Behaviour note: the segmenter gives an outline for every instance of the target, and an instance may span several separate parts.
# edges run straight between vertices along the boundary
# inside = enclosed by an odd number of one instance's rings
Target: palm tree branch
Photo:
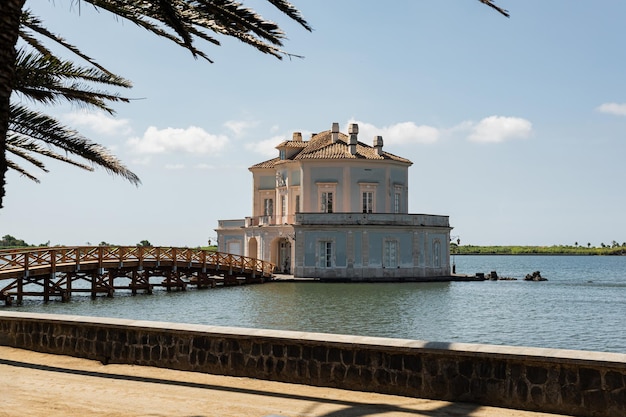
[[[117,94],[96,90],[77,82],[71,83],[63,81],[77,80],[123,87],[131,87],[130,82],[118,76],[102,72],[96,68],[89,68],[79,67],[68,61],[60,60],[54,57],[37,55],[33,53],[24,53],[21,49],[18,54],[16,65],[16,80],[15,91],[20,93],[33,100],[48,104],[57,103],[64,99],[70,102],[76,102],[80,104],[93,106],[113,114],[114,110],[107,105],[106,101],[119,102],[129,102],[130,100]]]
[[[32,52],[28,53],[20,48],[16,61],[16,67],[21,70],[30,71],[29,76],[42,74],[51,75],[57,78],[79,79],[92,82],[127,88],[132,88],[132,83],[128,80],[120,76],[107,72],[102,71],[98,68],[92,67],[82,67],[77,65],[73,62],[59,58],[52,54],[43,54],[38,51],[35,53]]]
[[[41,43],[36,37],[32,36],[29,31],[24,30],[24,26],[20,26],[19,37],[24,41],[30,46],[37,51],[42,55],[47,56],[45,55],[53,56],[52,52]]]
[[[12,133],[7,139],[7,151],[22,158],[26,160],[40,169],[45,172],[49,172],[43,163],[28,153],[29,152],[34,152],[39,153],[37,147],[34,143],[26,143],[26,141],[20,140],[18,136]]]
[[[303,27],[310,32],[313,30],[311,26],[304,19],[302,15],[298,9],[289,2],[282,0],[266,0],[270,3],[293,20],[299,23]]]
[[[19,165],[7,158],[7,164],[8,168],[16,171],[25,176],[31,180],[37,183],[40,183],[40,180],[36,177],[31,174]]]
[[[277,46],[282,46],[282,40],[286,36],[276,23],[264,19],[253,10],[245,7],[240,3],[228,0],[213,0],[211,1],[203,1],[193,7],[189,12],[197,14],[196,21],[202,26],[223,34],[237,37],[237,34],[252,32],[261,38]]]
[[[128,0],[82,0],[91,4],[95,7],[108,11],[141,27],[156,35],[167,39],[189,50],[194,56],[198,56],[206,60],[212,64],[213,62],[205,53],[177,37],[154,24],[148,21],[144,16],[167,26],[166,22],[159,18],[159,14],[154,11],[152,1],[148,1],[142,2],[143,7],[138,7],[136,2]],[[187,25],[187,30],[200,38],[216,45],[220,45],[219,41],[202,32],[194,30]]]
[[[22,12],[21,25],[26,27],[35,32],[55,42],[91,64],[102,71],[110,74],[115,75],[90,57],[83,53],[76,47],[70,44],[63,38],[51,32],[40,24],[43,22],[31,14],[30,10],[25,10]]]
[[[493,0],[478,0],[482,3],[494,9],[503,15],[507,17],[511,17],[508,11],[495,5]],[[267,0],[270,1],[272,0]]]
[[[14,134],[52,145],[89,161],[103,168],[111,173],[121,176],[138,186],[141,182],[137,175],[129,170],[113,155],[104,147],[87,139],[75,131],[66,127],[54,119],[44,114],[30,110],[23,106],[11,104],[11,117],[9,127],[9,133]]]
[[[45,172],[49,172],[45,167],[43,163],[27,153],[27,151],[39,154],[80,168],[89,171],[94,171],[94,167],[71,159],[59,153],[53,151],[53,150],[41,147],[32,142],[24,141],[24,144],[13,146],[11,142],[17,142],[14,140],[12,141],[8,140],[8,150],[13,153],[25,159]]]
[[[100,8],[106,10],[143,27],[159,36],[163,36],[192,51],[193,54],[202,56],[198,50],[186,41],[186,37],[179,38],[151,23],[147,19],[158,22],[172,29],[181,36],[180,32],[185,31],[189,34],[219,45],[219,42],[198,28],[207,29],[223,35],[234,37],[262,52],[271,54],[277,57],[288,55],[275,46],[281,46],[286,34],[274,23],[264,19],[252,10],[244,7],[238,2],[230,0],[170,0],[177,12],[173,14],[165,11],[160,6],[162,0],[157,0],[137,2],[129,0],[82,0]],[[275,4],[289,11],[288,2],[279,1]],[[296,18],[297,14],[291,12],[287,15],[292,18]],[[175,20],[181,18],[181,23]]]

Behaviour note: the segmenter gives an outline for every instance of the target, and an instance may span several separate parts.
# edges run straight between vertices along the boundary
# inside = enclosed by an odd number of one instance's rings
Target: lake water
[[[71,303],[26,301],[23,306],[9,307],[14,311],[24,311],[194,323],[215,325],[375,336],[445,342],[460,342],[618,352],[626,354],[626,257],[552,256],[456,256],[454,260],[458,274],[496,271],[500,276],[517,277],[517,281],[458,282],[442,283],[365,283],[361,284],[306,282],[286,282],[170,293],[158,290],[152,295],[133,296],[121,293],[110,299],[102,297],[92,301],[88,296],[73,296]],[[525,282],[522,277],[538,269],[548,282]]]

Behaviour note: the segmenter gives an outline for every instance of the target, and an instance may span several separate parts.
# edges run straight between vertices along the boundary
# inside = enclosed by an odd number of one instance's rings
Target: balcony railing
[[[219,222],[219,228],[235,228],[250,227],[271,226],[288,224],[293,225],[366,225],[398,225],[413,226],[436,227],[449,227],[449,216],[440,215],[416,214],[374,213],[298,213],[284,216],[275,215],[247,217],[241,220],[223,220]]]
[[[269,215],[267,216],[246,217],[245,222],[245,227],[264,226],[280,225],[289,224],[293,224],[297,215]]]
[[[395,225],[414,226],[437,227],[449,227],[449,216],[421,214],[403,214],[381,213],[297,213],[294,224],[299,225]]]

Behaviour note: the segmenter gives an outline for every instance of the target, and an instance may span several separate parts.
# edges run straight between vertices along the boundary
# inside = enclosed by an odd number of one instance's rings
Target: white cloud
[[[132,129],[130,126],[130,121],[127,119],[118,119],[101,112],[94,112],[78,111],[70,113],[64,115],[63,118],[69,124],[79,126],[84,126],[98,133],[108,135],[128,135],[132,133]]]
[[[412,122],[402,122],[380,128],[368,123],[351,120],[347,124],[356,123],[359,125],[359,140],[364,143],[371,145],[375,136],[382,136],[385,145],[428,144],[437,142],[440,138],[441,134],[440,130],[434,127],[423,125],[417,125]],[[345,133],[349,129],[345,127]]]
[[[193,167],[196,169],[203,170],[208,170],[215,169],[215,167],[211,165],[204,163],[199,163],[201,164],[197,164]]]
[[[285,136],[274,136],[274,137],[261,141],[257,142],[247,143],[245,146],[246,149],[265,156],[270,157],[278,156],[278,152],[275,148],[278,144],[286,140]]]
[[[229,141],[228,137],[223,135],[213,135],[198,127],[192,126],[185,129],[169,128],[160,130],[155,127],[151,126],[145,132],[142,138],[136,137],[131,138],[126,142],[133,152],[144,154],[159,154],[168,152],[172,152],[196,154],[209,154],[213,155],[217,154],[225,148]]]
[[[166,164],[165,167],[165,169],[170,170],[181,170],[185,168],[185,165],[183,164]]]
[[[477,125],[473,126],[472,131],[468,138],[471,142],[498,143],[513,139],[529,137],[532,131],[532,124],[528,120],[514,117],[490,116],[480,121]]]
[[[601,105],[595,110],[604,113],[621,116],[626,116],[626,103],[618,104],[620,103],[605,103]]]
[[[144,156],[146,157],[139,158],[135,158],[131,160],[131,163],[135,165],[149,165],[151,161],[151,157],[149,156]]]
[[[224,126],[231,130],[235,136],[239,137],[244,134],[246,130],[257,126],[259,122],[241,121],[228,121],[224,123]]]

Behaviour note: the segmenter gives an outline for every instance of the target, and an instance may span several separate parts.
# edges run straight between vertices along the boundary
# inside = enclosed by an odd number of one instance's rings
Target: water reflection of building
[[[220,220],[217,229],[219,250],[268,260],[276,264],[279,272],[293,273],[297,277],[311,277],[342,280],[408,280],[415,278],[446,276],[450,274],[449,249],[450,228],[447,216],[408,213],[408,168],[413,164],[409,160],[383,151],[383,137],[375,136],[372,147],[358,141],[358,125],[351,124],[348,135],[340,132],[338,123],[333,123],[331,130],[312,135],[309,141],[303,140],[300,132],[293,133],[293,138],[278,145],[278,156],[250,167],[253,177],[253,205],[252,216],[236,220]]]

